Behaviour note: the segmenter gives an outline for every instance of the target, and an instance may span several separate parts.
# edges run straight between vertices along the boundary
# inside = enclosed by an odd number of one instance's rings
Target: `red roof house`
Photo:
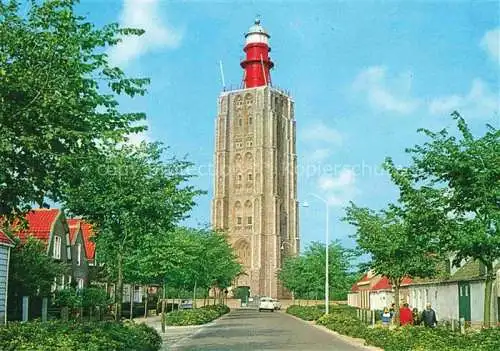
[[[28,212],[25,217],[26,223],[27,221],[26,227],[17,232],[17,234],[22,241],[26,240],[29,235],[47,244],[50,240],[51,234],[54,229],[56,221],[63,213],[58,209],[35,209]]]
[[[393,288],[389,279],[386,276],[376,275],[372,270],[364,275],[361,279],[352,286],[350,294],[358,294],[358,298],[350,297],[353,306],[368,309],[383,309],[383,307],[390,306],[391,302],[393,299]],[[412,281],[410,277],[406,277],[402,280],[400,292],[400,299],[404,300],[408,300],[408,291],[407,287]]]
[[[90,261],[95,258],[95,243],[91,238],[95,235],[91,224],[88,223],[81,219],[68,219],[67,221],[68,223],[71,243],[74,244],[75,242],[77,232],[81,232],[85,249],[86,258]]]
[[[10,246],[10,247],[14,246],[14,243],[10,237],[6,235],[3,231],[0,230],[0,245]]]

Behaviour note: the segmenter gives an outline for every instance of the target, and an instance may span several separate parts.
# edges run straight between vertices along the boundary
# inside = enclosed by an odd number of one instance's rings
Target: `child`
[[[386,307],[385,307],[381,316],[382,324],[385,328],[388,328],[391,322],[392,317],[392,313],[390,313],[389,309]]]

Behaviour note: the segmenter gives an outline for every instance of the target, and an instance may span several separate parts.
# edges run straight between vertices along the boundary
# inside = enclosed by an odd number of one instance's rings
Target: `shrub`
[[[293,315],[304,320],[311,321],[319,319],[324,313],[318,306],[304,306],[292,305],[287,308],[286,313]]]
[[[152,351],[160,349],[162,340],[157,332],[144,324],[138,324],[131,322],[124,323],[108,322],[93,322],[87,323],[53,321],[49,322],[12,323],[0,328],[0,350],[87,350],[91,351],[104,350],[131,350]]]
[[[473,332],[463,335],[441,327],[432,329],[419,326],[408,326],[396,328],[392,330],[381,327],[372,328],[361,322],[356,316],[355,309],[338,308],[334,308],[329,315],[323,316],[317,320],[318,324],[323,325],[330,329],[349,336],[364,339],[366,344],[382,348],[386,351],[457,351],[461,350],[468,351],[487,351],[500,350],[500,328],[494,329],[484,330],[480,332]]]
[[[225,305],[208,305],[198,309],[175,311],[166,314],[165,324],[170,325],[181,326],[192,325],[198,325],[207,323],[212,321],[218,318],[224,314],[230,311],[229,307]]]
[[[220,314],[218,315],[222,315],[230,312],[230,308],[226,305],[223,305],[220,304],[216,305],[206,305],[200,308],[204,309],[217,311]]]

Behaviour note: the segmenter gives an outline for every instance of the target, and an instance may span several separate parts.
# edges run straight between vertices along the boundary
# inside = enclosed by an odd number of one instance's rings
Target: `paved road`
[[[358,351],[367,349],[349,344],[338,337],[316,327],[295,319],[281,312],[262,312],[246,309],[239,309],[231,312],[214,323],[200,329],[190,336],[169,348],[170,350],[183,351],[193,350],[216,351],[229,350],[233,351],[244,350],[300,350],[304,351],[323,350],[348,351]]]

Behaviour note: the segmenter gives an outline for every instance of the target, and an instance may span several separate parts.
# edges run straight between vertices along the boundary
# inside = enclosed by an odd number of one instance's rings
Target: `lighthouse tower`
[[[286,256],[298,254],[299,247],[297,200],[296,129],[294,115],[294,102],[289,95],[272,85],[270,72],[274,65],[270,57],[269,35],[257,19],[245,35],[245,59],[240,63],[243,70],[243,88],[223,91],[218,98],[218,112],[216,118],[214,194],[212,205],[212,223],[214,227],[225,231],[244,269],[244,274],[240,275],[233,284],[233,288],[249,289],[251,295],[269,296],[281,298],[287,293],[281,288],[277,275]]]

